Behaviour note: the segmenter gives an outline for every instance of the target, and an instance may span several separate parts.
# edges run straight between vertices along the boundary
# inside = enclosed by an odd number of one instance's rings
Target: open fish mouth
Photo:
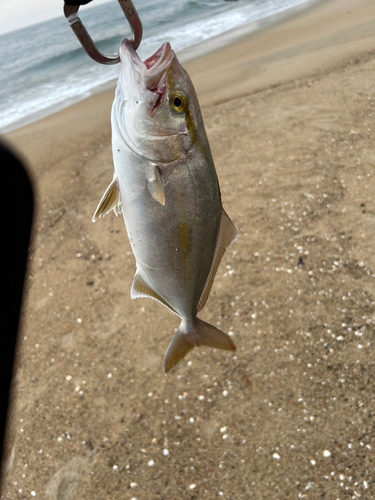
[[[120,51],[120,57],[122,62],[125,63],[125,67],[130,63],[131,68],[127,67],[125,72],[136,70],[141,77],[146,87],[154,89],[158,87],[162,78],[166,73],[175,55],[171,47],[170,43],[166,42],[152,55],[144,61],[142,61],[134,49],[131,41],[124,39],[121,44]]]
[[[165,70],[171,61],[173,57],[173,52],[170,43],[166,42],[151,56],[147,59],[143,63],[146,67],[148,71],[154,72],[160,70]]]

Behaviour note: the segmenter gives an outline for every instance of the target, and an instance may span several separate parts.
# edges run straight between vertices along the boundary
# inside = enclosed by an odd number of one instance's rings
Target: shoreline
[[[264,30],[283,22],[289,18],[299,13],[312,8],[316,5],[328,1],[326,0],[307,0],[303,3],[286,9],[280,12],[268,16],[258,21],[252,22],[225,32],[181,50],[176,53],[181,63],[185,64],[195,59],[199,59],[224,48],[237,43],[254,33],[258,31]],[[20,119],[4,127],[0,131],[0,137],[26,126],[34,123],[56,113],[79,103],[108,91],[113,91],[116,85],[117,79],[113,79],[95,88],[86,95],[83,94],[66,102],[57,103],[43,110],[38,111],[26,117]]]
[[[358,34],[351,26],[352,18],[348,9],[353,9],[353,0],[312,0],[308,8],[304,8],[280,21],[262,29],[253,31],[252,25],[247,25],[241,29],[232,30],[216,38],[228,39],[222,48],[213,47],[216,37],[184,50],[185,68],[191,77],[203,111],[213,105],[222,103],[302,80],[308,81],[358,58],[371,56],[372,45],[371,38],[361,36],[361,29],[366,29],[371,32],[372,21],[361,22],[358,26]],[[98,124],[95,118],[106,116],[106,126],[109,125],[110,110],[113,100],[116,81],[107,83],[85,99],[80,99],[70,106],[65,106],[41,118],[16,128],[1,135],[9,142],[21,140],[20,147],[27,143],[29,134],[33,135],[33,141],[39,144],[39,130],[44,130],[52,142],[51,127],[56,122],[60,122],[65,129],[65,136],[74,140],[73,129],[67,123],[81,121],[88,131],[97,129]],[[366,8],[367,0],[361,0],[355,7],[359,13]],[[207,45],[207,52],[201,50]],[[340,26],[339,32],[334,28]],[[31,145],[29,152],[34,149]]]
[[[275,26],[284,22],[296,15],[314,8],[315,6],[331,0],[307,0],[303,3],[286,9],[261,19],[230,30],[198,43],[184,49],[177,54],[179,58],[180,62],[184,64],[203,57],[221,50],[225,48],[238,43],[255,33],[264,30],[270,29]]]

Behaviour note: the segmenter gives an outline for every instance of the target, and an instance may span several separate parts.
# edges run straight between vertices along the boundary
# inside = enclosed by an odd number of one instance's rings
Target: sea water
[[[7,132],[87,97],[100,87],[116,79],[119,71],[119,65],[102,65],[95,62],[85,53],[62,13],[60,17],[4,34],[0,36],[0,133]],[[236,1],[214,0],[178,0],[158,3],[153,0],[135,0],[135,4],[143,25],[143,38],[138,51],[141,58],[145,59],[158,49],[162,43],[169,41],[177,53],[186,48],[232,29],[261,20],[299,5],[309,3],[309,0],[240,0]],[[118,3],[114,0],[91,8],[81,7],[79,13],[82,20],[99,49],[106,54],[116,55],[122,38],[131,37],[131,30]]]

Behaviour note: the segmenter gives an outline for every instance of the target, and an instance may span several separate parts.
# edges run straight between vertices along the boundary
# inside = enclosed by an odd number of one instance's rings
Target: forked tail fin
[[[186,324],[183,321],[173,338],[166,352],[164,360],[164,372],[167,373],[180,361],[196,346],[208,346],[214,348],[228,350],[236,350],[236,346],[228,335],[215,327],[197,318],[195,324],[188,329]]]

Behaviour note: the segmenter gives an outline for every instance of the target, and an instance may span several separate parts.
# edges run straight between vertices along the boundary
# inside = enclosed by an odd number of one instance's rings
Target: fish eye
[[[188,102],[186,95],[183,92],[179,91],[175,91],[171,93],[170,98],[170,104],[173,110],[174,110],[179,113],[183,113],[186,109]]]

